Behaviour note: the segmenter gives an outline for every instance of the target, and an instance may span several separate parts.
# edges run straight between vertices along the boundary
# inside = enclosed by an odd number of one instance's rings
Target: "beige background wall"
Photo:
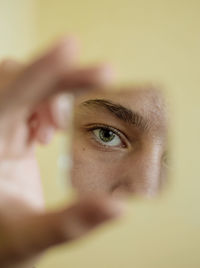
[[[33,49],[36,45],[36,22],[35,24],[36,15],[35,17],[36,12],[35,7],[36,9],[35,1],[29,0],[0,0],[0,32],[1,36],[0,43],[0,58],[11,57],[15,57],[13,58],[24,60],[32,53]]]
[[[77,35],[83,43],[83,52],[81,58],[83,63],[105,60],[113,63],[119,73],[118,81],[155,81],[164,85],[171,99],[172,105],[172,121],[173,125],[171,129],[173,136],[172,144],[174,159],[170,187],[159,199],[152,201],[138,201],[132,202],[129,215],[119,223],[107,227],[81,241],[49,251],[38,264],[38,268],[70,267],[77,268],[89,267],[102,268],[147,268],[200,268],[200,211],[199,206],[200,200],[199,143],[200,129],[199,125],[200,109],[200,77],[199,73],[200,67],[200,20],[199,16],[200,4],[199,0],[169,0],[165,1],[153,0],[103,0],[99,1],[89,0],[75,0],[71,1],[57,0],[11,0],[0,0],[0,31],[1,35],[0,50],[0,56],[9,55],[25,59],[38,52],[59,36],[68,33]],[[59,151],[60,136],[57,136],[52,144],[46,148],[40,148],[38,157],[40,162],[46,199],[48,207],[55,207],[64,200],[64,193],[56,177],[57,171],[55,162]]]

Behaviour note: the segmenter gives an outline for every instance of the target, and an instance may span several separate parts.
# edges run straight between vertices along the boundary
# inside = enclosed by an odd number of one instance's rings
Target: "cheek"
[[[72,178],[72,184],[78,192],[84,193],[90,191],[98,192],[102,192],[106,193],[109,192],[113,185],[113,182],[116,181],[118,167],[119,165],[114,162],[111,157],[108,157],[105,152],[99,152],[90,148],[85,147],[76,145],[74,148],[73,166],[71,178]]]

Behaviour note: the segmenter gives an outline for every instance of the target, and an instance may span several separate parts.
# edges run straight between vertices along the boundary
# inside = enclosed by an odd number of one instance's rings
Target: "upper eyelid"
[[[121,133],[129,142],[129,139],[125,133],[117,128],[113,127],[109,125],[103,124],[90,124],[85,127],[90,128],[90,130],[92,130],[100,128],[105,128],[109,129],[114,132],[114,133],[119,135],[120,137]]]

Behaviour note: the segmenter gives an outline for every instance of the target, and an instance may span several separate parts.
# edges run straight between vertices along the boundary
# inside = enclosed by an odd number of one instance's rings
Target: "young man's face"
[[[72,185],[81,193],[93,192],[102,193],[106,193],[114,195],[122,195],[130,193],[145,194],[150,195],[156,193],[162,184],[166,174],[166,168],[164,160],[166,155],[167,135],[166,109],[162,95],[158,91],[151,89],[134,89],[132,90],[125,90],[118,92],[105,92],[92,94],[82,97],[77,101],[75,106],[74,127],[74,145],[73,149],[74,159],[74,164],[72,174]]]

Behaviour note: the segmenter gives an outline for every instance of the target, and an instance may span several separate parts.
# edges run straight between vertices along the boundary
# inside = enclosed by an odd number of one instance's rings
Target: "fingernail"
[[[107,204],[107,209],[106,207],[108,215],[112,218],[120,217],[121,216],[125,213],[125,203],[121,201],[117,200],[113,200],[108,206]]]
[[[56,104],[58,109],[56,109],[57,111],[57,122],[59,127],[63,129],[67,128],[70,124],[71,123],[71,119],[73,104],[73,96],[69,94],[63,94],[59,96],[58,95],[57,102],[56,100],[57,104]]]
[[[70,63],[76,61],[79,56],[79,46],[77,41],[76,38],[72,37],[66,37],[59,40],[61,41],[58,42],[50,49],[49,54],[55,54],[57,59],[66,59],[67,56],[66,64],[69,65]]]

